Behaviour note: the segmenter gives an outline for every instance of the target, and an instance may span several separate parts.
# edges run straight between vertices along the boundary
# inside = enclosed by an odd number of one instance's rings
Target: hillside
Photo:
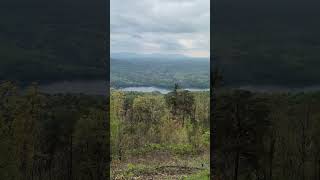
[[[179,59],[174,60],[172,59],[130,59],[126,60],[120,59],[115,59],[111,58],[111,86],[116,87],[143,86],[154,86],[167,88],[171,88],[175,83],[179,83],[182,87],[189,88],[209,88],[209,75],[210,69],[208,60],[192,59],[185,59],[187,60]]]
[[[294,87],[300,87],[320,84],[320,72],[318,68],[320,65],[319,55],[320,39],[318,18],[320,14],[317,8],[320,4],[317,2],[309,0],[305,1],[297,0],[264,0],[260,1],[248,0],[237,1],[237,0],[216,1],[215,6],[216,13],[213,19],[215,33],[213,33],[214,49],[214,53],[217,63],[222,70],[226,85],[282,85]]]
[[[106,5],[105,1],[91,0],[46,1],[34,0],[23,1],[19,0],[2,0],[0,6],[0,79],[23,81],[23,82],[32,81],[50,81],[80,79],[104,79],[107,71],[105,65],[106,53],[105,46],[106,18],[107,12],[105,9]]]

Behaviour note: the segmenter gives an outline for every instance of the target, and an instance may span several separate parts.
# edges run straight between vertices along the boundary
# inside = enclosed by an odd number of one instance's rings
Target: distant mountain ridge
[[[157,53],[147,54],[129,53],[123,52],[125,53],[111,53],[111,58],[115,59],[136,60],[205,60],[203,61],[211,59],[209,57],[205,58],[193,57],[186,56],[179,54],[163,54]]]

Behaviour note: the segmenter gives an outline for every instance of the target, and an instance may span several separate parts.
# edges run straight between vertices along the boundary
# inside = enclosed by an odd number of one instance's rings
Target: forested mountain
[[[297,0],[264,0],[260,1],[250,0],[224,0],[215,2],[215,13],[213,17],[214,29],[213,37],[214,45],[214,54],[224,76],[224,83],[228,85],[240,84],[279,85],[293,86],[297,87],[318,84],[320,83],[318,66],[320,67],[319,53],[320,39],[318,18],[320,17],[320,13],[318,10],[319,2],[309,0],[305,1]]]
[[[60,0],[30,0],[26,1],[18,0],[2,0],[0,3],[0,79],[24,81],[48,81],[78,79],[104,79],[107,71],[105,66],[106,56],[105,42],[106,30],[106,18],[107,14],[105,1],[92,0],[70,0],[66,1]]]
[[[111,86],[116,87],[141,86],[154,86],[167,88],[171,88],[175,83],[179,83],[182,87],[187,88],[193,87],[194,88],[209,88],[209,78],[210,68],[208,59],[197,58],[175,57],[174,59],[169,56],[165,58],[166,57],[139,57],[129,56],[132,58],[122,59],[117,59],[111,58],[111,79]]]

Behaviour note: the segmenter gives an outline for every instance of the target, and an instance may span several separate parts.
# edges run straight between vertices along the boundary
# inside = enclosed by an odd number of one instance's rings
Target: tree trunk
[[[272,180],[273,172],[273,164],[274,152],[275,140],[272,136],[270,143],[269,158],[269,180]]]
[[[317,159],[319,158],[315,158],[313,162],[313,179],[316,180],[317,180]]]
[[[238,130],[237,135],[238,133],[237,141],[236,146],[237,144],[236,151],[236,155],[234,169],[235,167],[234,172],[234,178],[232,179],[237,180],[238,178],[239,161],[240,157],[240,148],[239,150],[240,143],[241,131],[242,127],[241,129],[241,124],[239,110],[239,104],[237,103],[235,107],[235,119],[237,123],[237,132]]]
[[[22,177],[23,180],[26,179],[27,179],[27,156],[26,158],[27,154],[27,147],[26,142],[23,142],[22,153],[20,168],[20,170]]]
[[[184,127],[185,116],[183,112],[182,121],[182,127]]]
[[[118,152],[119,157],[118,158],[120,162],[122,159],[122,151],[121,147],[119,147]]]
[[[318,161],[318,180],[320,180],[320,158]]]
[[[235,159],[234,170],[234,175],[233,180],[237,180],[238,179],[238,175],[239,163],[240,153],[238,148],[237,150]]]
[[[73,144],[73,138],[71,134],[70,139],[70,143],[69,152],[70,150],[69,155],[70,155],[69,159],[70,157],[69,162],[70,160],[69,167],[69,180],[72,180],[73,178],[73,171],[72,173],[73,165],[73,146],[72,148]]]
[[[306,154],[306,149],[307,139],[307,135],[306,133],[308,129],[310,116],[310,107],[308,103],[306,106],[306,116],[303,122],[302,123],[302,155],[301,159],[302,163],[301,161],[302,169],[302,180],[305,180],[305,170]]]

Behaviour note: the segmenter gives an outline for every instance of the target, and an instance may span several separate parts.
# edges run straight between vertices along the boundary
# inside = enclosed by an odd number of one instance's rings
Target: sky
[[[126,53],[149,54],[165,54],[163,55],[174,54],[183,55],[193,57],[210,57],[210,0],[111,0],[111,6],[110,10],[111,18],[111,32],[110,36],[111,40],[111,53]]]

